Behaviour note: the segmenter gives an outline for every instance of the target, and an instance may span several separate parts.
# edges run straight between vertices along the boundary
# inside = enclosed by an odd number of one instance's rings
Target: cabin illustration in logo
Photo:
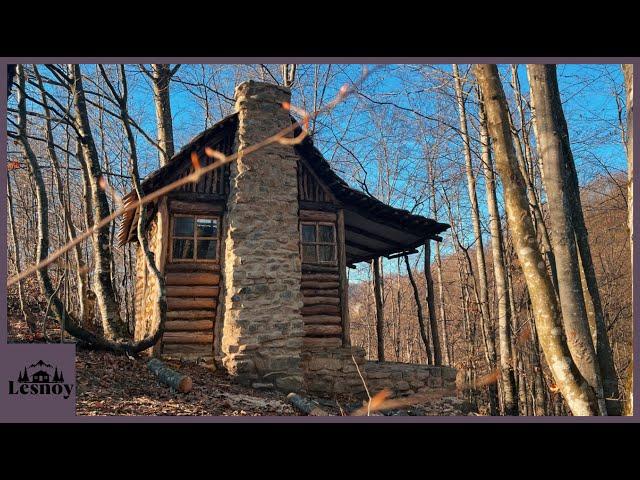
[[[39,368],[39,370],[32,374],[30,379],[28,372],[27,367],[19,374],[18,381],[20,383],[64,383],[64,378],[63,373],[51,365],[47,364],[41,360],[38,362],[30,366],[29,369],[35,368]],[[50,372],[45,369],[55,368],[55,370],[52,379]]]
[[[43,370],[40,370],[32,375],[31,380],[32,383],[50,383],[50,377],[48,373]]]

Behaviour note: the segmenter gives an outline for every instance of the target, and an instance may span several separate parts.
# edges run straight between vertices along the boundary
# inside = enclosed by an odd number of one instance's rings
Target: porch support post
[[[339,281],[339,292],[341,309],[342,329],[342,344],[345,348],[351,346],[349,309],[348,298],[348,280],[346,272],[346,240],[344,220],[344,210],[340,208],[337,212],[337,239],[338,253]]]

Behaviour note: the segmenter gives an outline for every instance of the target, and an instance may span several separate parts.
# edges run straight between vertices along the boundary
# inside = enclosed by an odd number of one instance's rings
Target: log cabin
[[[202,167],[214,161],[205,152],[206,147],[229,155],[238,151],[238,159],[170,192],[146,206],[146,234],[156,265],[166,281],[167,312],[163,338],[152,350],[154,355],[212,362],[243,382],[271,383],[281,388],[296,389],[304,380],[302,358],[326,355],[333,349],[350,349],[347,269],[379,257],[414,253],[416,248],[438,237],[450,226],[385,204],[351,187],[336,174],[308,136],[297,145],[273,144],[245,156],[241,151],[296,122],[284,105],[291,100],[289,88],[250,80],[235,88],[236,112],[195,137],[176,154],[168,164],[148,175],[141,185],[144,195],[155,191],[193,172],[192,152],[196,153]],[[160,316],[153,296],[157,287],[146,266],[138,244],[135,302],[135,338],[141,339],[156,326]],[[119,243],[136,242],[139,210],[130,209],[121,217]],[[135,190],[124,198],[125,205],[137,199]],[[300,135],[299,127],[290,136]]]

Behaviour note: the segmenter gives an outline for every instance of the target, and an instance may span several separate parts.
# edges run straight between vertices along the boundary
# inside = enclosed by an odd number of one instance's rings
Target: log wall
[[[208,360],[213,358],[214,329],[220,289],[220,268],[218,264],[198,263],[184,263],[167,263],[166,268],[167,318],[162,343],[162,355],[170,357],[177,357],[190,360],[201,358]]]
[[[344,324],[343,307],[344,301],[343,290],[344,276],[340,274],[341,269],[345,268],[340,260],[340,256],[338,215],[333,212],[319,211],[300,209],[299,214],[300,221],[324,222],[333,223],[336,228],[336,240],[338,252],[338,261],[335,265],[302,263],[301,287],[303,303],[301,311],[304,323],[305,336],[303,342],[304,347],[309,348],[319,347],[330,348],[336,348],[344,345]]]
[[[342,336],[343,332],[341,310],[342,306],[339,290],[339,275],[337,267],[319,267],[303,263],[301,287],[303,302],[301,312],[303,317],[305,336],[303,341],[304,347],[338,347],[342,345]]]

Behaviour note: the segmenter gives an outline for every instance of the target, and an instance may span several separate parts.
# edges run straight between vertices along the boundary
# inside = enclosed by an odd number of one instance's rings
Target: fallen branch
[[[329,414],[311,401],[293,392],[288,394],[287,399],[288,402],[300,411],[310,416],[329,416]]]
[[[191,391],[193,383],[191,378],[176,371],[170,368],[157,358],[152,358],[147,364],[148,369],[158,377],[161,382],[182,393],[188,393]]]

